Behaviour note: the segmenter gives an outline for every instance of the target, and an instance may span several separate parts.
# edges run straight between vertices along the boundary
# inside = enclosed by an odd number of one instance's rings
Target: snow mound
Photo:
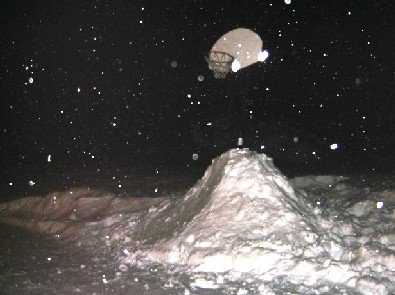
[[[147,258],[156,262],[186,265],[199,272],[250,272],[263,275],[267,279],[285,275],[293,281],[302,281],[306,284],[312,284],[321,279],[344,283],[355,275],[341,260],[351,261],[353,254],[345,249],[336,237],[329,234],[327,229],[321,226],[317,210],[312,206],[304,195],[295,191],[287,179],[272,163],[272,159],[263,154],[258,154],[247,149],[233,149],[215,159],[200,181],[172,206],[152,212],[146,217],[141,229],[141,239],[154,245],[147,250]]]
[[[270,290],[281,290],[275,294],[285,294],[288,287],[296,294],[324,294],[334,294],[338,291],[347,294],[395,294],[395,193],[393,177],[376,179],[374,183],[363,176],[361,180],[339,176],[306,176],[289,180],[274,166],[271,157],[244,149],[233,149],[214,159],[202,178],[182,197],[140,198],[119,198],[109,193],[87,189],[76,189],[20,199],[0,204],[0,221],[48,234],[60,241],[73,242],[109,262],[116,261],[120,272],[127,272],[129,265],[151,269],[152,263],[159,263],[172,274],[174,270],[190,274],[195,280],[190,287],[215,289],[245,277],[270,295]]]

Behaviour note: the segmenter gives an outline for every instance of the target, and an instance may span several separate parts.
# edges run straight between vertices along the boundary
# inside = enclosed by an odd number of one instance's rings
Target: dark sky
[[[208,159],[236,146],[236,137],[243,137],[245,146],[255,150],[261,150],[278,159],[299,160],[304,163],[321,159],[323,165],[339,154],[351,164],[368,159],[372,164],[378,159],[386,163],[394,145],[394,27],[394,1],[295,1],[288,5],[281,1],[98,1],[1,1],[1,52],[1,164],[4,171],[31,171],[52,168],[73,169],[148,165],[153,168],[172,164],[189,165],[193,153],[199,153],[200,159]],[[203,57],[221,35],[239,27],[248,28],[260,35],[270,53],[269,60],[229,75],[225,80],[215,80]],[[337,142],[340,148],[331,152],[329,145]],[[198,81],[199,74],[205,77],[203,81]],[[47,163],[49,154],[53,161]]]

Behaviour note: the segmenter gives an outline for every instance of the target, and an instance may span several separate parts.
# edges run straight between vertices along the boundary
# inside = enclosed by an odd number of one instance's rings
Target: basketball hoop
[[[205,56],[205,59],[208,64],[209,69],[214,72],[214,77],[218,79],[224,79],[229,71],[235,72],[259,62],[264,61],[268,56],[268,51],[262,51],[263,46],[263,42],[260,36],[255,32],[245,28],[237,28],[230,31],[220,37]]]

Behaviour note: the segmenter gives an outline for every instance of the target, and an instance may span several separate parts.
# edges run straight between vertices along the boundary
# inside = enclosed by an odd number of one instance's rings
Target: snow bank
[[[170,269],[181,267],[182,271],[187,270],[195,280],[190,286],[194,288],[218,288],[243,276],[258,282],[257,292],[264,294],[287,293],[283,286],[289,286],[294,294],[311,294],[311,290],[315,290],[316,294],[395,294],[395,192],[393,179],[388,180],[376,179],[376,183],[363,181],[359,183],[352,179],[340,176],[313,176],[299,177],[289,181],[273,164],[271,158],[245,149],[233,149],[213,160],[203,177],[182,198],[117,198],[111,194],[85,189],[77,189],[59,193],[53,193],[43,197],[29,197],[0,205],[0,221],[6,222],[73,241],[82,246],[93,246],[98,255],[112,261],[118,261],[120,272],[128,272],[128,265],[145,267],[157,262]]]
[[[94,238],[105,239],[108,237],[108,233],[114,231],[114,225],[135,223],[140,216],[151,207],[159,204],[163,202],[163,198],[117,198],[112,194],[101,191],[80,188],[60,192],[54,192],[44,196],[33,196],[19,199],[5,203],[0,203],[0,221],[6,223],[46,234],[54,237],[62,241],[76,241],[81,245],[94,245],[100,242]]]
[[[321,279],[330,278],[333,282],[346,283],[355,275],[347,266],[340,263],[333,264],[331,259],[341,260],[348,256],[347,263],[353,258],[353,254],[342,246],[339,240],[331,237],[321,225],[314,209],[303,194],[297,193],[282,174],[274,166],[271,159],[263,154],[258,154],[244,149],[230,151],[215,159],[201,180],[181,199],[172,207],[148,215],[144,223],[141,237],[145,241],[157,243],[147,252],[149,259],[159,262],[182,264],[192,266],[195,271],[212,272],[223,272],[231,271],[262,273],[268,279],[287,274],[293,281],[301,281],[312,284]]]
[[[215,159],[201,180],[173,205],[150,212],[140,225],[140,237],[144,244],[152,245],[146,251],[146,259],[156,262],[183,265],[197,272],[236,273],[250,273],[267,282],[283,277],[290,283],[303,286],[338,285],[359,290],[364,294],[386,294],[388,287],[394,280],[393,267],[394,255],[390,252],[375,254],[375,248],[366,247],[366,237],[353,223],[337,221],[327,216],[329,208],[323,215],[321,208],[317,207],[314,198],[309,199],[302,189],[311,186],[316,182],[326,187],[340,188],[347,191],[343,181],[348,178],[326,176],[298,179],[300,190],[295,190],[286,177],[275,168],[271,159],[264,155],[244,149],[230,151]],[[380,277],[385,277],[384,284],[378,283],[370,276],[381,269]],[[394,235],[386,236],[387,241],[393,239]],[[360,209],[350,208],[351,212]],[[353,237],[360,236],[361,240]]]

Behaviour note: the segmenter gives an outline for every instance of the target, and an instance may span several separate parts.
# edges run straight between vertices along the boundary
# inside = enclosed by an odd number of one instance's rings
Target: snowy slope
[[[240,294],[282,294],[288,292],[295,294],[395,294],[395,183],[392,177],[361,180],[339,176],[311,176],[299,177],[289,180],[275,167],[269,157],[244,149],[233,149],[213,160],[203,176],[185,195],[162,198],[119,198],[107,193],[85,189],[77,189],[43,196],[31,197],[0,204],[0,221],[46,233],[65,243],[70,242],[94,252],[103,266],[118,263],[114,284],[120,284],[119,275],[137,267],[150,270],[152,265],[160,264],[168,276],[173,276],[172,283],[165,285],[172,286],[180,274],[188,274],[190,282],[185,292],[223,288],[226,294],[234,294],[230,286],[248,282],[249,288],[239,288]],[[147,276],[155,276],[149,270]]]

